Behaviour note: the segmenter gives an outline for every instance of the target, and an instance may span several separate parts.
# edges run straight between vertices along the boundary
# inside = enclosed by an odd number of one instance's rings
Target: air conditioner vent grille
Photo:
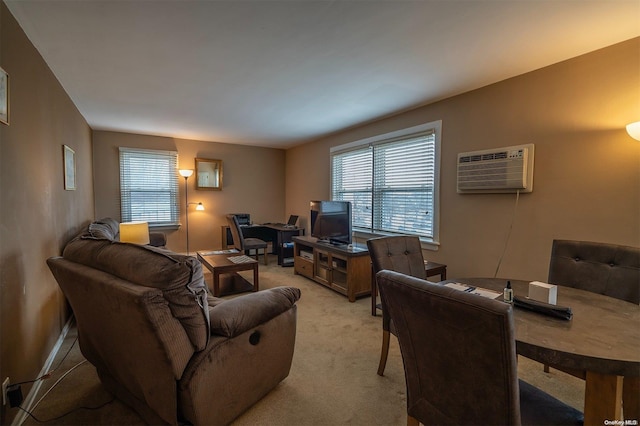
[[[533,166],[533,144],[530,144],[499,149],[458,154],[457,183],[458,193],[469,193],[514,192],[518,189],[522,192],[532,192]]]

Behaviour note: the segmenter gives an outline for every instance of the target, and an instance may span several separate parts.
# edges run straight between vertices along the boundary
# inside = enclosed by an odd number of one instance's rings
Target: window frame
[[[119,147],[119,161],[120,205],[122,222],[137,221],[147,221],[150,228],[178,229],[180,225],[179,178],[177,170],[178,160],[178,151],[172,151],[135,148]],[[151,175],[152,171],[167,177],[166,186],[149,190],[153,192],[165,193],[168,201],[161,203],[166,210],[167,220],[153,220],[148,216],[136,215],[132,205],[132,199],[131,192],[137,188],[126,188],[131,185],[124,180],[133,178],[126,170],[124,162],[135,158],[140,161],[149,160],[153,156],[159,160],[163,158],[168,161],[167,167],[160,171],[143,168],[140,178],[146,174],[148,179],[157,183],[157,175]],[[139,187],[137,192],[146,192]]]
[[[330,148],[330,196],[333,201],[335,196],[334,191],[334,155],[357,151],[367,146],[371,148],[394,141],[406,140],[433,131],[434,140],[433,173],[433,215],[431,220],[432,226],[432,237],[419,236],[424,249],[437,250],[439,246],[440,190],[440,168],[441,146],[442,121],[438,120],[398,130],[355,141]],[[402,231],[392,232],[358,227],[354,224],[354,233],[356,237],[368,239],[376,236],[395,235],[402,235]],[[372,174],[371,196],[372,204],[376,193],[373,184],[374,178]],[[375,173],[375,160],[372,155],[371,174]]]

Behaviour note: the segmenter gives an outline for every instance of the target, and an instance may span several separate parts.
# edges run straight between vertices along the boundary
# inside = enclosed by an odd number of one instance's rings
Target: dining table
[[[571,319],[563,319],[516,306],[513,310],[517,354],[548,365],[585,372],[584,425],[622,424],[623,420],[622,395],[624,377],[637,379],[640,375],[640,305],[580,289],[564,286],[557,286],[556,307],[566,307],[571,309]],[[527,301],[528,297],[529,281],[494,278],[448,279],[441,284],[458,283],[499,292],[498,300],[502,300],[502,292],[509,280],[515,297]],[[637,421],[637,417],[630,420],[627,413],[626,420]]]

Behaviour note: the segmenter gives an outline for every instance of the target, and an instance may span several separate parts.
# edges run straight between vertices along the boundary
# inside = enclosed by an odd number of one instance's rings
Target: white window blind
[[[148,221],[150,226],[167,226],[178,225],[179,219],[179,208],[178,197],[179,185],[177,171],[177,165],[178,153],[173,151],[145,150],[120,147],[120,156],[121,217],[123,222],[134,221]]]
[[[437,193],[437,133],[434,127],[419,132],[386,138],[332,152],[332,199],[337,200],[351,201],[353,214],[353,226],[358,230],[374,233],[384,233],[415,234],[433,241],[437,235],[436,207]]]

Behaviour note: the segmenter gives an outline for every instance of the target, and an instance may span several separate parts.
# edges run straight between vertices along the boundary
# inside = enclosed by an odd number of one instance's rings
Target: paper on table
[[[240,256],[228,257],[228,259],[232,262],[237,264],[242,263],[248,263],[253,262],[256,260],[246,255],[242,255]]]
[[[461,291],[486,297],[491,299],[495,299],[502,295],[502,293],[487,289],[478,287],[475,287],[460,283],[446,283],[445,286]]]
[[[226,250],[218,250],[203,252],[199,252],[199,254],[204,256],[222,254],[229,254],[238,253],[238,250],[234,249],[228,249]]]

